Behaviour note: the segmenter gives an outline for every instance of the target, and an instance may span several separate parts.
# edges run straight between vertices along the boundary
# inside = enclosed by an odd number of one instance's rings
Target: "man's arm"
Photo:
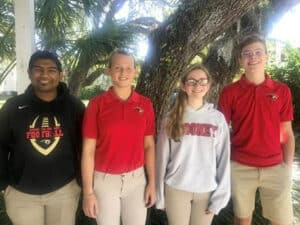
[[[283,157],[284,161],[287,165],[291,166],[293,162],[295,150],[295,142],[294,133],[293,133],[291,121],[284,121],[286,122],[281,122],[280,127],[280,142],[282,147],[283,153]]]
[[[3,190],[7,187],[9,178],[8,169],[8,162],[10,155],[10,149],[9,144],[11,141],[10,137],[11,138],[9,126],[9,117],[12,113],[10,109],[12,107],[8,107],[7,101],[2,107],[0,111],[0,190]]]

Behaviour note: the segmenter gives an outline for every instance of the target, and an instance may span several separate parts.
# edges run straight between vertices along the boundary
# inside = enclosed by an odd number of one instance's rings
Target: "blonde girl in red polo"
[[[212,104],[206,102],[205,98],[210,88],[211,82],[211,78],[208,72],[202,65],[196,64],[187,69],[181,80],[180,89],[175,105],[164,119],[158,136],[156,168],[157,176],[157,200],[156,207],[160,209],[165,209],[168,219],[169,225],[210,225],[214,214],[218,214],[221,209],[226,206],[230,195],[230,165],[229,156],[230,152],[229,143],[229,134],[228,127],[223,114],[214,108]]]
[[[153,138],[155,131],[153,107],[150,100],[134,91],[132,87],[132,83],[137,74],[135,61],[132,55],[122,50],[117,50],[111,54],[108,67],[107,74],[111,77],[113,85],[108,91],[91,99],[85,113],[83,125],[83,142],[82,165],[83,193],[83,209],[86,216],[96,219],[99,225],[141,225],[145,225],[147,208],[152,206],[156,200],[155,188],[154,161],[155,147]]]

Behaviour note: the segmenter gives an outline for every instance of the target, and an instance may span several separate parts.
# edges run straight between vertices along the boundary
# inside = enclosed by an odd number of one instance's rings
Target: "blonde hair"
[[[183,136],[184,132],[183,121],[183,117],[187,101],[188,96],[187,95],[184,91],[180,89],[174,105],[168,114],[168,116],[165,129],[166,129],[168,136],[172,139],[176,141],[180,141],[180,138]],[[181,79],[181,85],[184,85],[187,78],[190,73],[191,72],[195,70],[202,70],[206,74],[210,84],[212,81],[212,79],[207,69],[201,64],[193,64],[186,69]],[[206,95],[207,96],[208,92]]]

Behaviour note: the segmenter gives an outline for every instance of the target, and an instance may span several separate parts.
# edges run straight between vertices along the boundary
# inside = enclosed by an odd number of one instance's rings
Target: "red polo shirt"
[[[262,84],[258,85],[249,82],[244,74],[240,80],[225,87],[222,91],[219,100],[219,109],[223,112],[228,123],[231,123],[232,129],[231,150],[231,157],[234,161],[251,166],[264,167],[281,163],[283,159],[280,141],[280,122],[289,121],[293,120],[293,111],[291,95],[290,91],[287,85],[273,80],[267,75],[265,80]]]
[[[151,101],[147,98],[139,94],[133,90],[131,95],[128,100],[125,101],[118,98],[110,87],[108,91],[91,99],[85,112],[83,124],[83,137],[97,139],[95,158],[95,170],[107,173],[116,174],[120,174],[126,172],[131,171],[144,165],[144,137],[148,135],[154,135],[155,131],[153,107]]]

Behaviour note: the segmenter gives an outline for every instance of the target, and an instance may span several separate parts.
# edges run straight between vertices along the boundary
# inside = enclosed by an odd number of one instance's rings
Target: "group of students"
[[[155,204],[157,208],[166,211],[169,225],[210,225],[214,215],[227,205],[228,201],[232,198],[236,225],[250,225],[255,203],[256,190],[259,190],[264,217],[270,220],[272,225],[291,225],[293,220],[293,211],[291,197],[291,168],[294,156],[295,142],[291,124],[293,117],[293,109],[290,89],[284,84],[273,80],[265,72],[265,66],[268,58],[265,40],[258,35],[252,34],[241,40],[239,48],[239,62],[244,71],[241,79],[225,87],[220,94],[218,109],[206,101],[212,82],[212,78],[206,68],[200,64],[190,65],[182,75],[179,90],[175,103],[162,119],[155,144],[155,118],[152,104],[150,99],[139,94],[132,88],[132,83],[137,75],[136,63],[132,55],[122,50],[113,51],[109,59],[107,73],[111,78],[112,86],[108,91],[91,99],[86,109],[80,100],[72,96],[63,82],[62,66],[56,55],[47,51],[37,51],[30,58],[28,72],[31,83],[24,94],[8,99],[0,110],[0,189],[4,191],[4,197],[7,214],[14,225],[74,225],[79,198],[82,192],[82,205],[85,215],[95,219],[99,225],[145,225],[147,209]]]

